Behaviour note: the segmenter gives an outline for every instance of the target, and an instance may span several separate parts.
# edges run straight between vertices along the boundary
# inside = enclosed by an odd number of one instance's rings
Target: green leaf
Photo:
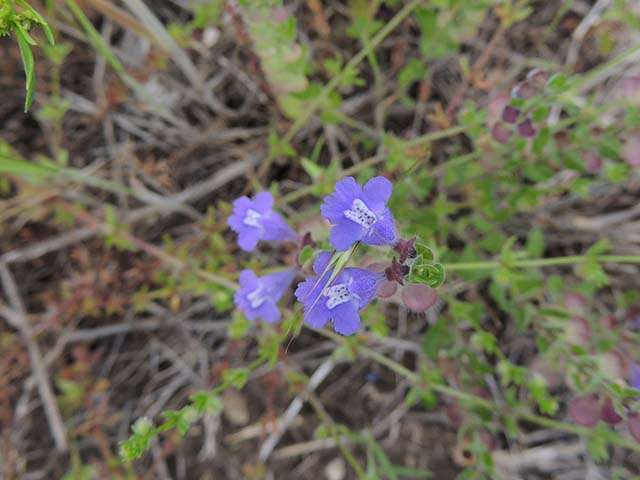
[[[34,59],[28,39],[29,37],[20,26],[15,31],[17,37],[20,51],[25,71],[26,79],[26,94],[24,110],[26,113],[32,105],[35,92],[35,82]]]
[[[232,321],[229,326],[228,331],[229,335],[232,339],[237,340],[244,337],[247,333],[250,328],[251,323],[248,319],[240,310],[236,310],[232,317]]]
[[[587,250],[586,255],[593,258],[606,253],[611,250],[611,245],[608,239],[604,238],[594,244]]]
[[[529,255],[534,258],[542,256],[544,252],[545,248],[544,234],[541,229],[535,228],[529,232],[527,239],[526,245],[526,249]]]
[[[309,260],[313,257],[314,251],[312,247],[308,245],[306,245],[302,250],[299,255],[298,262],[299,260],[300,265],[303,265]]]
[[[436,360],[440,351],[446,349],[452,345],[454,340],[454,335],[448,320],[442,317],[431,326],[430,326],[424,336],[422,344],[423,350],[427,356],[433,360]]]
[[[249,374],[248,370],[245,368],[237,368],[233,369],[228,369],[223,372],[222,376],[223,382],[228,384],[238,389],[242,389],[248,380]]]
[[[192,406],[195,408],[199,415],[203,415],[206,413],[214,413],[222,410],[223,406],[222,400],[216,395],[210,392],[202,391],[193,394],[189,397],[192,403]]]
[[[306,173],[314,180],[322,176],[323,172],[322,167],[321,167],[307,158],[303,157],[301,160],[301,164]]]

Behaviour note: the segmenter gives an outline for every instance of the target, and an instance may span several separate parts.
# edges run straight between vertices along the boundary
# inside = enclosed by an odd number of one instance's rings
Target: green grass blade
[[[102,55],[103,55],[112,68],[119,74],[123,74],[125,70],[121,63],[88,18],[74,0],[67,0],[67,4],[79,23],[87,34],[89,43]]]
[[[16,0],[17,3],[29,11],[36,19],[42,28],[49,43],[53,45],[55,42],[54,36],[48,24],[41,14],[31,6],[24,0]]]
[[[29,37],[19,25],[15,31],[18,42],[26,76],[26,94],[24,111],[27,112],[31,106],[33,102],[35,90],[35,79],[34,58],[31,49],[30,43],[27,37]]]

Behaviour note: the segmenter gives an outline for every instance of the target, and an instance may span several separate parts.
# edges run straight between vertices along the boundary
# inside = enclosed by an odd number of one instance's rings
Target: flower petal
[[[363,243],[371,245],[391,245],[397,240],[395,221],[389,209],[385,207],[383,213],[379,216],[377,221],[373,225],[371,231],[361,239]]]
[[[333,311],[333,322],[335,331],[340,334],[345,335],[351,335],[357,332],[360,326],[360,318],[358,312],[358,307],[355,301],[350,301],[336,307]]]
[[[356,294],[360,299],[358,306],[360,309],[367,305],[372,300],[376,293],[378,288],[384,279],[384,275],[382,273],[356,268],[348,268],[344,270],[351,277],[351,281],[349,285],[349,289],[350,293]]]
[[[264,230],[262,238],[265,240],[276,241],[285,241],[289,240],[292,241],[296,239],[296,234],[282,217],[276,212],[271,211],[263,216],[260,222]]]
[[[274,203],[274,198],[272,194],[268,191],[258,192],[254,198],[251,207],[256,211],[261,214],[265,214],[271,211]]]
[[[246,211],[250,208],[251,204],[251,200],[246,196],[242,196],[237,199],[233,202],[233,214],[228,218],[227,223],[234,231],[238,232],[247,226],[243,223],[246,216]]]
[[[362,239],[366,229],[362,226],[344,217],[343,217],[333,226],[330,235],[330,244],[338,251],[347,251],[353,244]]]
[[[322,216],[333,224],[337,223],[339,219],[344,218],[344,211],[350,209],[354,200],[362,194],[362,187],[357,183],[353,177],[347,177],[336,183],[334,192],[329,196],[325,198],[321,208]]]
[[[247,292],[251,292],[259,287],[259,281],[257,277],[253,271],[249,269],[245,269],[240,272],[239,279],[239,283],[241,287],[241,290],[246,290]]]
[[[263,276],[262,281],[268,296],[277,302],[289,288],[295,276],[297,271],[294,267],[286,270],[277,272]]]
[[[238,243],[241,249],[248,252],[255,249],[260,238],[259,230],[253,227],[249,227],[239,232],[238,239]]]
[[[322,299],[315,301],[317,299],[313,298],[312,307],[308,310],[306,310],[304,318],[306,323],[310,326],[314,328],[322,328],[326,324],[330,317],[331,312],[326,306]]]
[[[255,311],[257,317],[262,319],[269,323],[274,323],[278,321],[281,315],[280,311],[275,303],[271,301],[266,301],[259,307]]]
[[[332,257],[332,253],[327,251],[322,251],[318,256],[314,262],[313,266],[313,270],[317,275],[321,275],[327,267]]]
[[[631,368],[631,377],[630,381],[631,387],[635,389],[640,390],[640,365],[638,364],[633,364]]]
[[[376,213],[380,210],[384,208],[392,193],[392,184],[386,177],[378,176],[369,180],[364,186],[362,199],[369,209]]]

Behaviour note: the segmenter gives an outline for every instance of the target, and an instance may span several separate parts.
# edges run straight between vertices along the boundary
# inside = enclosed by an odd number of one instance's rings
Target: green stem
[[[572,87],[573,90],[580,90],[591,83],[594,80],[607,71],[617,66],[625,61],[640,50],[640,45],[636,45],[610,60],[602,64],[583,75],[579,79]]]
[[[636,451],[640,451],[640,444],[622,437],[615,432],[609,431],[605,434],[600,430],[596,430],[560,421],[523,411],[514,410],[502,405],[498,405],[491,401],[441,384],[431,384],[426,387],[443,395],[454,398],[481,406],[504,416],[511,415],[523,420],[531,422],[541,426],[563,431],[587,437],[597,437],[613,444]],[[393,360],[366,346],[359,346],[358,350],[366,356],[388,368],[416,385],[420,385],[423,381],[419,375]]]
[[[404,142],[404,146],[407,148],[418,146],[423,144],[428,143],[462,133],[467,129],[463,126],[455,126],[449,128],[440,130],[426,134]]]
[[[529,268],[570,265],[590,262],[607,263],[640,263],[640,255],[600,255],[596,256],[584,255],[569,256],[535,259],[518,260],[508,263],[502,262],[498,260],[494,261],[471,262],[457,263],[446,263],[442,265],[446,271],[492,270],[500,267]]]
[[[464,132],[465,128],[461,126],[457,126],[441,130],[426,134],[411,140],[405,141],[400,140],[405,147],[408,148],[429,143],[456,135],[460,133]],[[368,158],[348,168],[341,172],[340,178],[355,174],[361,170],[371,166],[373,166],[386,160],[386,155],[376,155],[376,156]],[[319,184],[312,184],[307,186],[300,188],[282,197],[276,201],[277,205],[287,204],[299,199],[314,192]],[[476,158],[478,152],[471,152],[434,167],[432,172],[434,176],[441,171],[450,167],[458,166]],[[320,182],[323,184],[332,183],[340,179],[338,177]]]

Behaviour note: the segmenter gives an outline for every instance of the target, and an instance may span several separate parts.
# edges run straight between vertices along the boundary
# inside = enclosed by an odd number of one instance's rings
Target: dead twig
[[[58,451],[65,452],[69,449],[66,437],[66,430],[50,383],[49,378],[40,348],[33,336],[28,322],[27,313],[12,275],[5,263],[0,262],[0,279],[13,310],[14,314],[8,316],[10,322],[16,323],[26,344],[31,367],[37,380],[38,391],[42,402],[49,427]]]

